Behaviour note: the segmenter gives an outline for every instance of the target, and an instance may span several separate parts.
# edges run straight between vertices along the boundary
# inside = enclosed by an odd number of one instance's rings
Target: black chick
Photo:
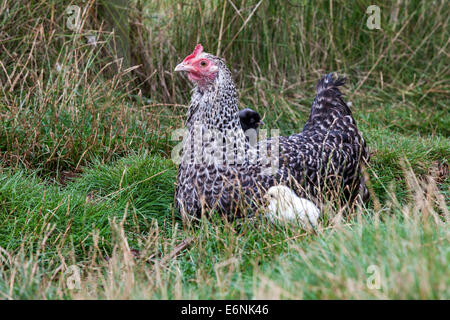
[[[264,125],[264,123],[261,119],[261,117],[259,113],[249,108],[247,108],[240,111],[239,112],[239,116],[241,125],[244,132],[245,132],[249,129],[252,129],[257,130],[260,125]]]

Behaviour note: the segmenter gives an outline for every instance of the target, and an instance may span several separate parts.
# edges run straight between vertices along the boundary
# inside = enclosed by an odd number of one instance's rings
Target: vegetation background
[[[198,298],[269,299],[380,299],[450,299],[449,191],[450,119],[449,26],[450,8],[445,0],[352,1],[324,0],[310,1],[220,0],[200,1],[116,0],[112,1],[4,0],[0,2],[0,243],[0,298],[5,299],[124,299],[133,298],[194,299]],[[176,168],[170,159],[173,130],[182,126],[190,95],[189,82],[172,70],[200,41],[208,52],[224,56],[236,79],[242,108],[250,107],[265,115],[266,128],[279,128],[284,135],[300,131],[307,118],[315,92],[315,84],[323,74],[334,71],[347,77],[346,97],[351,103],[355,118],[371,150],[371,163],[366,172],[370,179],[371,202],[344,217],[342,209],[327,203],[318,234],[308,234],[296,227],[270,224],[262,220],[225,221],[217,218],[186,226],[172,208]],[[368,30],[366,9],[374,3],[380,7],[381,29]]]

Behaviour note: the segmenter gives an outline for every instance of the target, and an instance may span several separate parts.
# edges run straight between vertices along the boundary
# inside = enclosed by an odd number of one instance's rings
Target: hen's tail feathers
[[[339,77],[334,80],[332,72],[321,79],[319,81],[316,88],[316,96],[313,105],[312,110],[312,114],[317,113],[321,113],[323,112],[328,113],[332,110],[337,110],[343,115],[351,115],[351,112],[347,104],[343,101],[342,97],[342,93],[338,87],[345,85],[345,77]]]
[[[338,88],[339,86],[343,86],[345,84],[345,80],[347,80],[343,77],[338,77],[335,81],[333,78],[333,73],[330,73],[321,79],[319,81],[316,88],[316,94],[319,95],[324,91],[329,89],[334,90],[336,94],[340,96],[341,94],[340,90]]]

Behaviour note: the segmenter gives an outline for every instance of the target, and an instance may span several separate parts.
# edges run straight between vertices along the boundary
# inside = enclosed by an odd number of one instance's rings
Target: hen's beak
[[[266,124],[262,121],[264,120],[260,120],[257,124],[260,126],[264,125]]]
[[[176,72],[184,71],[188,71],[188,72],[193,70],[193,67],[189,65],[184,63],[183,61],[182,63],[178,64],[174,70]]]

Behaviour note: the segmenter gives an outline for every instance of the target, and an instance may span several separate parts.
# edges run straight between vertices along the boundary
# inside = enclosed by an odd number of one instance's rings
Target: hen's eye
[[[207,64],[207,62],[205,61],[201,61],[200,64],[200,66],[205,67]]]

